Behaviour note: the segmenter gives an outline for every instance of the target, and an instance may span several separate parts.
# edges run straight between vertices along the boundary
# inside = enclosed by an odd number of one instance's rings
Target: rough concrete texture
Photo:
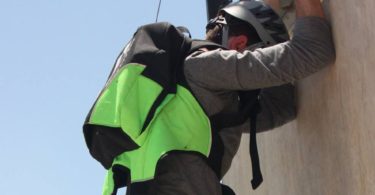
[[[224,179],[224,183],[231,185],[238,195],[266,195],[375,195],[375,40],[375,0],[362,0],[358,1],[348,0],[324,0],[324,6],[332,24],[337,54],[336,64],[299,82],[298,83],[298,119],[280,128],[264,133],[258,134],[258,140],[261,164],[265,182],[255,192],[251,188],[250,182],[251,176],[251,166],[248,151],[248,135],[244,136],[241,148],[234,160],[231,170]]]

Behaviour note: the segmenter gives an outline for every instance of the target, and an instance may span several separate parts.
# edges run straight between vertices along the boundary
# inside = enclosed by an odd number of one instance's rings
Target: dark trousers
[[[222,195],[222,188],[219,180],[215,173],[208,165],[205,158],[198,154],[186,152],[173,152],[164,156],[158,163],[156,173],[154,179],[146,182],[134,183],[128,186],[126,195]]]

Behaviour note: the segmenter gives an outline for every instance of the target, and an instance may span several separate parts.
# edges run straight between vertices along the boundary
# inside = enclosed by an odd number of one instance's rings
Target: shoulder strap
[[[258,96],[260,91],[258,88],[257,90],[243,91],[238,92],[239,94],[240,101],[240,105],[239,112],[233,113],[219,113],[212,116],[210,118],[212,122],[215,129],[221,129],[240,125],[244,123],[250,118],[251,114],[258,113],[258,108],[254,106],[256,105],[258,101]]]
[[[192,39],[191,45],[191,49],[190,47],[189,54],[190,54],[200,49],[201,48],[207,48],[208,50],[212,50],[220,48],[225,49],[226,49],[226,48],[220,45],[206,40],[202,40],[194,39],[193,41]]]
[[[258,96],[259,98],[260,89],[256,89],[258,90],[242,91],[238,92],[240,100],[240,108],[238,113],[220,113],[212,116],[211,119],[212,125],[214,129],[220,130],[224,128],[236,126],[240,125],[246,122],[250,117],[250,142],[249,147],[252,166],[253,178],[251,182],[253,189],[256,189],[263,182],[263,178],[260,167],[258,149],[257,150],[256,131],[256,121],[257,115],[260,111],[260,106]]]
[[[143,125],[142,132],[144,131],[154,116],[156,110],[160,105],[168,94],[172,93],[176,93],[177,83],[184,85],[181,77],[182,71],[183,61],[188,52],[191,45],[190,40],[174,26],[168,23],[157,23],[155,24],[147,25],[139,32],[138,43],[139,49],[134,52],[140,52],[133,56],[132,62],[141,63],[147,65],[146,69],[141,74],[159,83],[163,88],[163,90],[151,108]]]
[[[258,100],[253,107],[254,111],[250,114],[250,137],[249,148],[252,166],[253,179],[251,180],[252,188],[254,189],[258,188],[263,181],[263,178],[260,167],[258,150],[257,146],[256,133],[256,123],[257,115],[260,111],[260,105]]]

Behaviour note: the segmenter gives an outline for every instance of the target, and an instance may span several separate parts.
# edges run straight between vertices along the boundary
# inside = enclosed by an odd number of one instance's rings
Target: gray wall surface
[[[248,135],[243,136],[241,147],[233,162],[231,169],[223,181],[234,189],[238,195],[362,195],[375,195],[375,37],[375,0],[324,0],[324,6],[332,24],[337,54],[337,59],[334,65],[318,73],[298,82],[298,118],[280,128],[267,132],[258,134],[258,141],[261,166],[265,182],[255,192],[251,188],[251,166],[248,150]],[[276,0],[272,6],[277,6]]]

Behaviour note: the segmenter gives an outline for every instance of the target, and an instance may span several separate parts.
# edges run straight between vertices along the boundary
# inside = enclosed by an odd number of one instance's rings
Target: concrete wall
[[[337,51],[337,60],[334,65],[299,82],[298,87],[298,119],[280,128],[264,133],[258,134],[258,140],[261,164],[265,182],[256,191],[252,190],[250,185],[251,169],[248,152],[248,136],[244,136],[240,151],[234,160],[231,170],[224,179],[224,183],[231,185],[238,195],[266,195],[375,195],[375,37],[375,0],[325,0],[324,5],[333,27],[334,38]]]

